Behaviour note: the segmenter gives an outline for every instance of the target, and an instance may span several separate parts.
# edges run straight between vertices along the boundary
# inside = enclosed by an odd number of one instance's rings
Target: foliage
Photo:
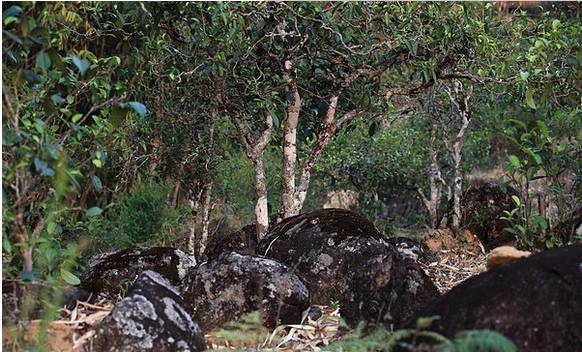
[[[518,350],[515,344],[501,334],[490,330],[472,330],[462,331],[457,334],[453,340],[437,333],[426,330],[405,329],[390,331],[385,328],[380,328],[367,335],[362,335],[362,331],[357,331],[343,337],[340,341],[333,344],[325,349],[327,351],[352,351],[361,352],[384,351],[388,352],[398,348],[399,351],[422,351],[427,350],[428,346],[433,346],[431,350],[442,352],[514,352]]]
[[[102,235],[106,240],[107,245],[115,249],[119,249],[146,244],[153,245],[173,245],[180,240],[180,233],[182,229],[182,219],[185,213],[179,209],[168,207],[166,203],[172,185],[168,183],[159,183],[152,180],[146,180],[136,186],[127,193],[120,195],[114,199],[114,203],[108,211],[109,228]]]

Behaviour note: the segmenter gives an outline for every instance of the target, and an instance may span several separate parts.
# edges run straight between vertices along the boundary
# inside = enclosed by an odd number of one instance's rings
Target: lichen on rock
[[[157,272],[147,271],[140,275],[124,299],[116,304],[112,311],[97,327],[93,343],[95,351],[154,351],[158,352],[167,351],[201,351],[205,349],[204,337],[196,322],[195,323],[185,308],[184,301],[173,286]]]

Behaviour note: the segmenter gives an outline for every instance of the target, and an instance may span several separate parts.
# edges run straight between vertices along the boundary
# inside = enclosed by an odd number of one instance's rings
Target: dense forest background
[[[574,231],[560,231],[560,225],[580,217],[581,174],[580,3],[548,3],[516,9],[507,4],[479,3],[160,3],[149,2],[3,3],[2,13],[3,273],[4,278],[75,284],[90,254],[137,245],[172,245],[202,258],[207,244],[255,220],[258,235],[279,219],[324,206],[348,207],[372,220],[385,234],[414,236],[423,230],[440,226],[462,227],[459,211],[461,192],[474,182],[495,181],[516,190],[513,209],[507,209],[508,230],[524,248],[545,248],[576,241]]]

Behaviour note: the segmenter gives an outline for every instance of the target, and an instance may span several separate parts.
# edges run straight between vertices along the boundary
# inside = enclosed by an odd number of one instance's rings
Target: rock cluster
[[[379,321],[386,322],[385,317],[392,323],[398,324],[406,319],[417,309],[426,304],[437,295],[437,290],[415,261],[399,252],[394,246],[386,242],[383,235],[367,220],[352,212],[341,209],[323,209],[310,213],[302,214],[285,220],[272,228],[265,238],[259,244],[257,253],[277,259],[296,270],[297,274],[309,289],[313,304],[328,304],[332,301],[340,301],[341,313],[348,323],[354,325],[361,321],[372,323]]]

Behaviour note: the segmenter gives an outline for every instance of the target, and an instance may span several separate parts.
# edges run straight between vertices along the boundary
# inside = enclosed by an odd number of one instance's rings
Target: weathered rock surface
[[[96,351],[202,351],[206,346],[202,332],[185,307],[184,302],[175,288],[157,272],[147,271],[140,275],[126,297],[116,304],[112,311],[99,325],[96,329],[96,334],[93,344]]]
[[[427,275],[421,270],[412,258],[392,253],[372,257],[361,266],[354,269],[349,289],[341,296],[340,305],[341,315],[350,326],[357,326],[359,322],[365,321],[370,325],[376,325],[380,324],[400,326],[405,322],[419,309],[425,306],[438,296],[438,290]]]
[[[309,290],[314,304],[328,304],[334,300],[340,300],[341,315],[353,325],[362,320],[373,322],[379,321],[378,315],[385,315],[391,307],[391,315],[397,323],[437,294],[436,289],[429,279],[413,260],[408,259],[393,246],[385,241],[383,237],[369,221],[350,211],[338,209],[323,209],[287,219],[275,226],[259,244],[258,253],[275,258],[294,268]],[[400,305],[408,307],[395,309]]]
[[[582,345],[582,324],[580,323],[582,315],[582,245],[573,245],[543,252],[475,276],[463,282],[427,307],[416,314],[416,317],[441,316],[430,328],[451,338],[460,330],[471,329],[491,329],[501,333],[516,343],[521,351],[570,351],[579,350]],[[414,326],[415,318],[409,322],[410,328]]]
[[[81,283],[80,287],[91,292],[96,292],[117,293],[131,284],[137,277],[141,273],[148,270],[152,270],[161,274],[172,283],[175,284],[185,276],[189,269],[195,266],[196,262],[182,251],[173,248],[165,247],[153,247],[151,248],[131,248],[111,253],[107,253],[92,257],[86,269],[81,278]]]
[[[516,260],[525,258],[531,255],[531,252],[527,251],[521,251],[511,246],[502,246],[494,249],[488,254],[486,266],[488,270],[508,264]]]
[[[309,292],[305,286],[289,267],[273,259],[248,255],[232,252],[222,254],[216,259],[203,263],[191,270],[180,284],[179,289],[192,313],[193,319],[199,323],[203,331],[207,332],[226,322],[238,319],[244,314],[255,310],[259,310],[264,324],[271,328],[275,327],[279,321],[283,323],[300,323],[302,312],[309,307]]]
[[[255,254],[256,245],[257,243],[256,228],[256,224],[249,224],[234,232],[229,234],[222,234],[211,239],[204,254],[207,259],[215,259],[223,253],[230,252],[235,252],[252,255]]]
[[[424,263],[429,263],[436,259],[436,258],[426,245],[422,242],[413,240],[405,237],[394,237],[386,240],[389,244],[391,244],[405,257],[409,258],[414,261],[420,261]]]
[[[244,226],[235,232],[218,234],[210,239],[204,255],[204,260],[215,259],[223,253],[234,252],[250,255],[255,255],[258,242],[256,231],[256,222],[253,222]],[[281,214],[274,213],[269,218],[269,223],[271,227],[281,221]]]
[[[510,188],[505,194],[498,183],[492,182],[473,184],[464,192],[461,201],[461,227],[470,231],[476,235],[487,250],[509,243],[515,240],[513,235],[503,230],[511,225],[506,221],[501,219],[504,210],[512,210],[515,206],[510,196],[516,192]]]

